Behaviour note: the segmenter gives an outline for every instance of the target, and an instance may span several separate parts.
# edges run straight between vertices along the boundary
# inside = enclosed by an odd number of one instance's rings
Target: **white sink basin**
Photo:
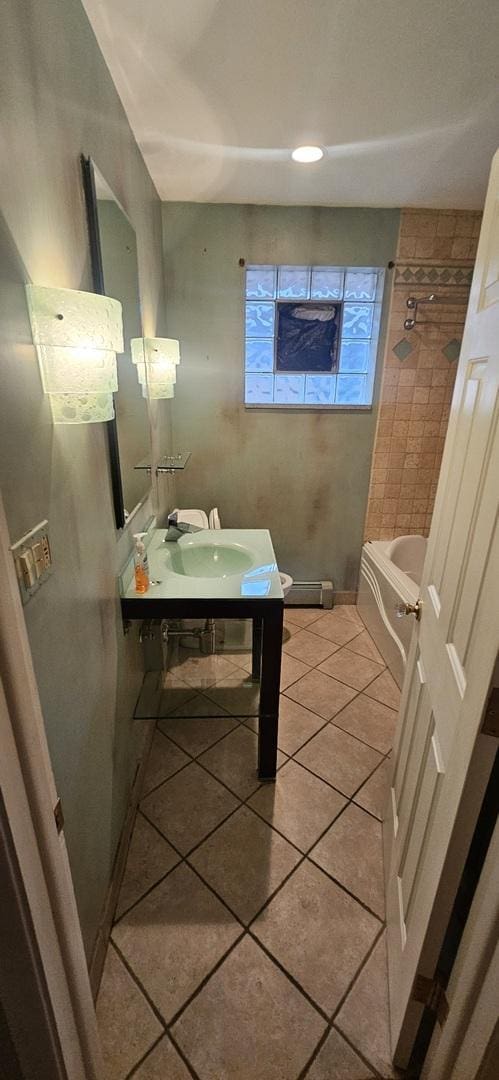
[[[177,574],[189,577],[208,578],[224,578],[245,573],[253,565],[253,556],[240,545],[209,542],[189,542],[186,537],[180,541],[171,544],[172,551],[168,551],[171,570]]]

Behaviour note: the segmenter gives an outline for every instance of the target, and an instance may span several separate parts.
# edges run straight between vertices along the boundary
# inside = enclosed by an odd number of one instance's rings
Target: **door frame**
[[[102,1080],[103,1066],[96,1020],[64,834],[56,825],[54,813],[57,799],[41,708],[12,554],[2,498],[0,491],[0,726],[2,749],[0,764],[0,784],[4,807],[2,839],[11,840],[11,880],[18,887],[12,915],[24,921],[26,946],[31,949],[33,973],[38,965],[38,982],[31,987],[39,1009],[45,1013],[47,1042],[54,1047],[54,1080]]]
[[[447,989],[449,1012],[444,1028],[436,1027],[421,1076],[426,1080],[439,1080],[443,1076],[448,1080],[492,1080],[497,1074],[497,1063],[499,1052],[499,1022],[497,1018],[497,1005],[499,985],[499,950],[498,937],[499,915],[499,823],[498,819],[488,848]]]

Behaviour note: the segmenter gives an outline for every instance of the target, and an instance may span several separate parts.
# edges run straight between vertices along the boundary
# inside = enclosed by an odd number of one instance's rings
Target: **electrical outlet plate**
[[[50,575],[52,571],[52,560],[48,530],[48,520],[43,520],[19,540],[11,546],[22,601],[24,606]]]

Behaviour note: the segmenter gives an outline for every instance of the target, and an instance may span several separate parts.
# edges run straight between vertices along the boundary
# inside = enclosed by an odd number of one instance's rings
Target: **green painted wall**
[[[331,578],[339,591],[356,588],[375,426],[375,409],[369,412],[269,411],[243,408],[243,301],[244,271],[238,262],[272,264],[386,265],[395,255],[400,213],[394,210],[163,203],[163,240],[166,276],[168,333],[181,341],[182,361],[178,376],[173,413],[173,445],[194,451],[188,469],[176,481],[178,505],[185,507],[218,507],[225,527],[270,527],[280,568],[303,580]],[[387,315],[385,301],[382,339]]]
[[[0,42],[1,121],[5,152],[1,155],[0,210],[0,482],[12,542],[42,519],[48,517],[54,564],[54,574],[24,609],[57,787],[63,803],[66,837],[84,937],[89,952],[94,939],[140,748],[131,716],[141,676],[141,653],[134,634],[123,636],[115,578],[131,544],[127,533],[118,539],[114,526],[105,425],[53,426],[33,347],[24,292],[24,282],[92,290],[88,241],[79,154],[91,154],[129,216],[136,231],[143,321],[146,334],[163,333],[159,314],[164,310],[160,205],[80,0],[3,0]]]

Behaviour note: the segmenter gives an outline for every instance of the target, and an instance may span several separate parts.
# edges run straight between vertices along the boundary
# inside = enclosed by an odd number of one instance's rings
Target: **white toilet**
[[[208,519],[208,527],[211,529],[221,529],[221,523],[218,508],[213,508],[210,512]],[[279,571],[279,575],[284,597],[288,594],[293,584],[293,580],[291,576],[283,572]],[[189,512],[192,513],[204,513],[201,511]],[[182,511],[182,515],[184,515],[185,511]]]

